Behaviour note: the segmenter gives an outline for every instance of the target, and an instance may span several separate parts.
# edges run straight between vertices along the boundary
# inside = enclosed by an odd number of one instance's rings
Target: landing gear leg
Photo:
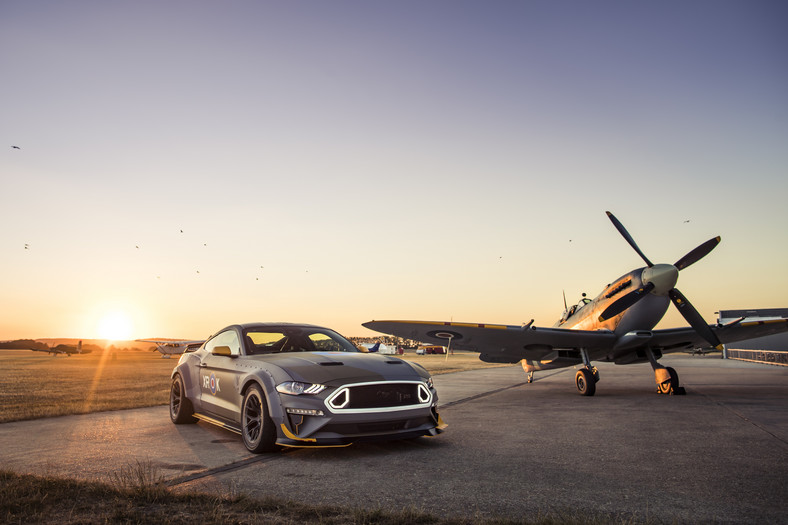
[[[672,367],[665,367],[657,362],[650,348],[646,348],[646,354],[653,369],[655,374],[655,379],[657,386],[657,392],[661,394],[670,395],[683,395],[687,393],[684,388],[680,386],[678,375]]]
[[[533,362],[524,359],[521,362],[523,369],[527,374],[527,383],[533,383],[534,371],[535,371]]]
[[[581,395],[588,396],[593,396],[595,393],[595,386],[599,379],[599,374],[597,369],[591,365],[586,349],[580,349],[584,365],[576,374],[575,380],[578,391]]]

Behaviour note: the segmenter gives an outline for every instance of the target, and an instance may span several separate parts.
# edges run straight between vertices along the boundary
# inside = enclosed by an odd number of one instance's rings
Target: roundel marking
[[[457,332],[441,330],[432,331],[427,333],[428,336],[440,339],[458,340],[463,338],[463,336]]]

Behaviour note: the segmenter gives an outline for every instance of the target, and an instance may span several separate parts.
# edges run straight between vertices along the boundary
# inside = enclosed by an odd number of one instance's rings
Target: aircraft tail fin
[[[380,342],[377,342],[375,345],[368,349],[370,353],[378,352],[381,344]]]

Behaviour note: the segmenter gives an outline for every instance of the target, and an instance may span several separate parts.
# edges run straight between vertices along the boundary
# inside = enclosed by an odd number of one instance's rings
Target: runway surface
[[[396,509],[412,507],[442,516],[533,518],[547,512],[581,512],[671,522],[788,523],[788,368],[719,359],[719,357],[666,356],[661,362],[676,369],[687,396],[657,396],[650,365],[599,365],[601,377],[595,397],[580,397],[574,389],[574,369],[537,373],[535,382],[529,385],[520,366],[471,371],[435,376],[443,419],[450,425],[441,436],[410,441],[355,445],[336,449],[292,449],[257,456],[247,453],[239,436],[203,423],[176,426],[169,422],[167,406],[0,424],[0,467],[17,471],[111,481],[115,472],[142,464],[151,465],[168,478],[174,490],[281,497],[300,502]]]

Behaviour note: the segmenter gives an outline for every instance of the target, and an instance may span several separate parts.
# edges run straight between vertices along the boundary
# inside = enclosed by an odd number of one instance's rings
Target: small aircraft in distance
[[[180,355],[186,351],[198,348],[206,341],[202,340],[185,340],[163,339],[139,339],[135,342],[141,342],[152,343],[157,345],[153,351],[158,351],[162,354],[162,358],[168,358],[172,355]]]
[[[375,353],[379,351],[380,350],[381,342],[377,342],[374,345],[362,344],[362,346],[367,349],[365,350],[369,353]]]
[[[716,348],[705,346],[707,347],[699,347],[686,350],[684,352],[694,356],[696,355],[705,356],[708,354],[716,352],[720,352],[721,350]]]
[[[90,353],[92,350],[83,350],[82,345],[81,339],[76,346],[73,346],[64,344],[60,344],[51,348],[45,349],[30,349],[33,351],[46,352],[51,355],[56,356],[59,354],[65,354],[69,357],[73,354],[77,354]]]
[[[362,352],[372,353],[389,354],[396,354],[397,350],[382,343],[379,341],[373,344],[369,343],[362,343],[360,348]]]
[[[742,317],[722,325],[708,325],[699,313],[675,286],[681,271],[706,256],[720,241],[720,237],[713,238],[694,249],[673,264],[653,264],[644,254],[624,227],[611,212],[606,213],[618,231],[647,265],[623,275],[611,283],[593,300],[584,297],[579,303],[567,308],[552,328],[533,327],[533,320],[521,326],[420,321],[369,321],[362,326],[384,333],[410,339],[479,352],[481,361],[497,363],[521,363],[531,383],[534,371],[539,371],[581,365],[575,376],[575,383],[580,395],[594,396],[599,375],[591,361],[602,361],[623,364],[649,362],[653,368],[658,392],[664,394],[684,394],[676,371],[656,361],[665,354],[706,346],[721,350],[722,344],[788,331],[788,317],[765,320],[748,320]],[[685,328],[654,329],[672,302],[690,326]]]

